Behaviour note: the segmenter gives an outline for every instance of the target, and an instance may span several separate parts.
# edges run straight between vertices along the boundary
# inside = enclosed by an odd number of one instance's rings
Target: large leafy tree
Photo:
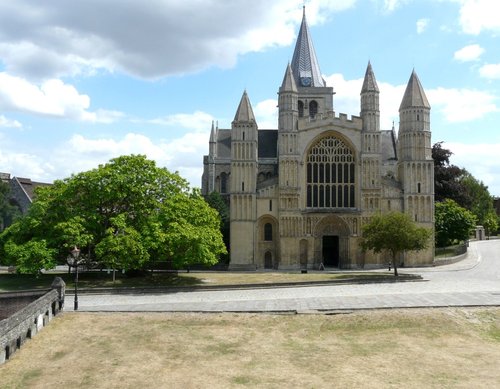
[[[456,166],[450,163],[450,158],[453,154],[450,150],[443,147],[442,142],[438,142],[432,146],[432,155],[434,162],[435,190],[435,200],[439,202],[449,199],[453,200],[460,206],[469,210],[475,214],[479,224],[485,224],[485,220],[486,216],[493,212],[493,199],[484,183],[478,180],[470,173],[465,169]]]
[[[469,173],[465,170],[450,163],[450,157],[454,154],[448,149],[443,148],[442,143],[444,142],[438,142],[433,145],[432,150],[432,157],[434,161],[435,196],[435,201],[442,201],[446,199],[452,199],[462,206],[468,208],[472,201],[468,191],[463,183],[463,177]]]
[[[454,201],[450,199],[447,199],[443,201],[435,204],[435,232],[436,246],[440,247],[444,247],[467,240],[471,231],[476,226],[476,216],[468,210],[460,206]]]
[[[395,276],[398,276],[397,263],[397,259],[399,254],[405,251],[419,251],[427,247],[432,234],[431,230],[423,227],[419,227],[411,219],[408,215],[400,212],[390,212],[392,213],[375,215],[370,221],[362,227],[362,235],[361,246],[363,250],[372,250],[376,253],[386,251],[390,253]]]
[[[490,194],[487,186],[483,182],[478,180],[469,173],[468,173],[463,176],[462,183],[470,199],[470,203],[465,207],[477,216],[477,222],[484,226],[487,215],[494,213],[493,202],[493,198]]]
[[[216,211],[208,205],[197,190],[191,190],[185,180],[164,168],[157,167],[154,162],[143,156],[132,155],[119,157],[95,169],[74,175],[64,180],[55,182],[53,186],[40,188],[35,201],[27,214],[0,235],[0,250],[9,261],[17,261],[19,250],[28,249],[35,241],[37,250],[42,251],[45,243],[47,257],[53,261],[36,261],[35,256],[27,256],[34,264],[24,267],[31,270],[45,268],[57,262],[64,262],[72,246],[78,246],[86,259],[109,267],[125,269],[140,269],[152,260],[169,260],[176,268],[192,263],[213,264],[217,262],[219,255],[226,253],[219,227],[219,218]]]

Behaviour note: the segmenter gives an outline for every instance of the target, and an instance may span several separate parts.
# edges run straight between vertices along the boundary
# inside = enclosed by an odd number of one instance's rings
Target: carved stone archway
[[[349,249],[349,241],[351,233],[347,224],[343,219],[335,215],[328,215],[321,219],[314,228],[314,243],[315,265],[319,267],[322,262],[324,266],[330,267],[349,268],[351,264]]]

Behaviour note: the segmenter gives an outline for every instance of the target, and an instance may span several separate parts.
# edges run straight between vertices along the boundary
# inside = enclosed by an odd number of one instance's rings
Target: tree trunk
[[[398,276],[397,264],[396,257],[397,256],[397,252],[392,252],[392,259],[394,271],[394,276]]]

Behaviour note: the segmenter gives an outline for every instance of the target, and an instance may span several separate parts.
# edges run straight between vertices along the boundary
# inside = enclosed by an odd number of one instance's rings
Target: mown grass
[[[1,389],[61,387],[76,388],[220,388],[246,387],[287,388],[495,388],[500,380],[500,340],[497,335],[500,329],[500,308],[442,309],[389,310],[357,312],[338,315],[185,314],[149,313],[112,314],[68,313],[58,317],[33,339],[27,342],[7,363],[0,367]]]
[[[191,287],[227,285],[264,284],[292,282],[306,282],[329,281],[344,279],[382,279],[393,276],[389,272],[375,273],[361,272],[337,273],[319,272],[302,274],[298,273],[266,272],[249,272],[245,273],[219,272],[161,273],[154,273],[139,277],[129,277],[121,273],[117,274],[114,282],[112,275],[105,272],[81,272],[79,276],[79,288],[122,287]],[[63,278],[68,288],[72,288],[74,284],[74,274],[52,272],[36,276],[23,274],[0,274],[0,291],[10,291],[28,289],[49,288],[54,278],[58,276]]]

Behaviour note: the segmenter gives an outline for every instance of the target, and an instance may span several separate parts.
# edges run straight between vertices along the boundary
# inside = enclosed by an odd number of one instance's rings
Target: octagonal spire
[[[301,25],[297,39],[291,65],[296,84],[301,86],[322,87],[326,86],[326,84],[322,77],[320,69],[307,23],[305,11],[305,5],[303,8],[303,16]]]

